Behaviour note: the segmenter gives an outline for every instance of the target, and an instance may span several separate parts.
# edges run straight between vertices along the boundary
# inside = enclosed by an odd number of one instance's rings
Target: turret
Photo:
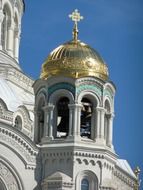
[[[1,54],[0,59],[1,62],[8,62],[14,66],[18,68],[19,66],[17,65],[19,61],[19,48],[21,29],[21,19],[23,14],[24,8],[24,1],[22,0],[17,0],[13,1],[7,0],[1,0],[0,3],[0,51],[1,49],[0,54]]]

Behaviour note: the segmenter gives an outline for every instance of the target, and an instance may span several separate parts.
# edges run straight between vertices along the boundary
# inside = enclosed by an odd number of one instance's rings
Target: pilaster
[[[4,17],[3,11],[1,9],[0,12],[0,50],[2,50],[2,24]]]

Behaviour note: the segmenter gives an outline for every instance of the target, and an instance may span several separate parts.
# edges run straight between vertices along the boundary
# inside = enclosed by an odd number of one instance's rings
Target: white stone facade
[[[135,190],[137,178],[127,162],[119,159],[115,152],[113,144],[113,129],[115,87],[112,82],[106,82],[94,77],[83,77],[78,79],[74,79],[66,77],[52,77],[47,80],[39,79],[35,82],[25,74],[21,70],[18,57],[21,28],[21,19],[24,9],[24,2],[21,0],[0,0],[0,190],[93,190]],[[60,106],[62,102],[66,103],[68,112],[63,114],[68,122],[68,130],[66,123],[64,130],[59,124],[62,120]],[[82,110],[90,107],[90,115],[86,122],[91,125],[85,131],[81,124],[84,125],[84,121],[81,116]]]

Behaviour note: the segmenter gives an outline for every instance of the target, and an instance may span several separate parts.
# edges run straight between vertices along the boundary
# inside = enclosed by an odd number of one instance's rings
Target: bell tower
[[[21,19],[23,14],[24,2],[23,0],[13,0],[15,1],[7,0],[1,0],[0,3],[0,56],[1,62],[3,62],[7,63],[7,62],[17,68],[19,68],[18,61],[19,63],[19,48],[21,29]]]
[[[78,40],[78,22],[83,18],[76,9],[69,17],[74,21],[73,36],[72,40],[61,45],[51,52],[42,67],[41,78],[34,83],[35,101],[35,129],[34,140],[36,144],[38,144],[41,150],[42,164],[42,189],[54,190],[59,189],[70,190],[93,190],[104,189],[104,185],[105,179],[111,180],[113,169],[117,159],[113,145],[113,128],[115,85],[109,81],[109,75],[107,66],[98,52],[86,44]]]

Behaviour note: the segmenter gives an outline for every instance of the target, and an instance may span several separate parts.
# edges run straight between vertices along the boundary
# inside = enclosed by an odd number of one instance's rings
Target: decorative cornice
[[[32,86],[34,82],[34,80],[33,80],[27,76],[19,70],[18,69],[13,67],[9,65],[3,64],[0,63],[0,76],[7,80],[8,80],[13,83],[20,87],[21,88],[22,88],[26,91],[27,91],[32,94],[33,94],[33,90]]]
[[[4,102],[0,99],[0,119],[4,120],[6,123],[11,123],[12,125],[13,116],[13,112],[7,110],[7,108]]]
[[[131,187],[133,188],[136,182],[136,179],[134,178],[126,172],[120,168],[116,166],[114,167],[116,167],[113,171],[113,175],[115,176],[123,182],[127,184]]]

